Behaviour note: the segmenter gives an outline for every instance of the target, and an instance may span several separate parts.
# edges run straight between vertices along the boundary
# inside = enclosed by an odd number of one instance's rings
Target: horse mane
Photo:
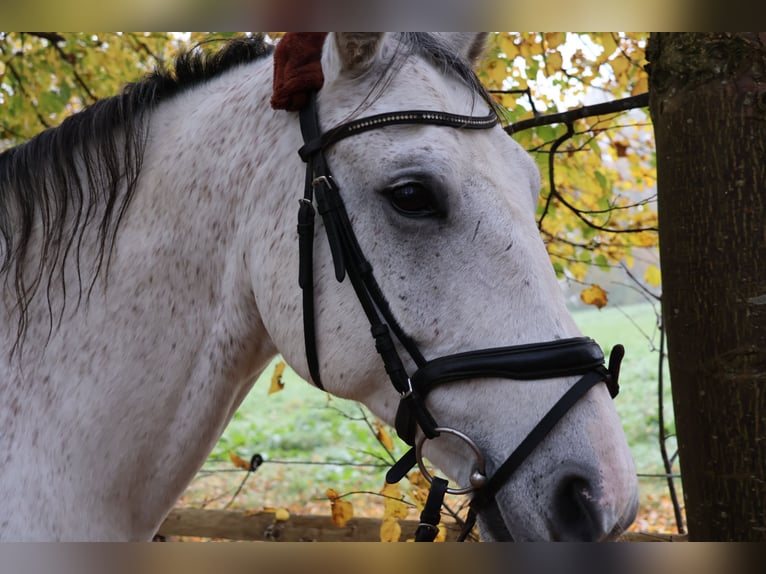
[[[89,295],[104,264],[107,272],[117,230],[135,192],[146,143],[146,117],[159,103],[244,63],[251,62],[272,53],[274,47],[265,41],[263,35],[230,39],[218,52],[208,52],[197,46],[180,54],[170,68],[158,67],[139,82],[127,84],[119,95],[100,100],[66,119],[58,127],[47,129],[26,142],[0,154],[0,274],[5,276],[4,288],[13,282],[20,316],[15,349],[26,333],[28,305],[41,286],[45,284],[50,320],[49,337],[53,327],[53,312],[51,308],[51,288],[58,282],[65,293],[64,269],[68,258],[74,255],[79,284],[78,307],[83,293],[80,253],[84,233],[89,224],[98,224],[99,249],[90,280]],[[29,276],[29,246],[39,220],[39,259]],[[57,321],[60,325],[64,311],[63,304]]]
[[[180,54],[169,68],[159,66],[140,81],[126,85],[121,94],[98,101],[66,119],[58,127],[47,129],[23,144],[0,153],[0,276],[4,277],[4,289],[13,283],[19,314],[17,336],[12,353],[23,340],[27,328],[29,304],[43,285],[48,302],[50,338],[54,324],[51,294],[57,284],[66,295],[65,267],[68,257],[74,257],[78,283],[78,308],[83,295],[83,277],[80,253],[85,230],[97,224],[98,253],[90,273],[89,297],[102,270],[107,277],[117,230],[136,190],[147,138],[146,119],[156,106],[178,94],[242,64],[254,61],[271,54],[274,48],[259,34],[227,41],[218,52],[208,52],[197,46]],[[446,72],[454,74],[495,111],[499,109],[466,61],[452,52],[439,38],[426,33],[404,33],[399,36],[399,49],[386,70],[360,107],[379,96],[408,56],[415,55],[426,58]],[[39,259],[30,262],[30,244],[34,234],[39,234]],[[63,320],[65,302],[58,313],[58,326]]]

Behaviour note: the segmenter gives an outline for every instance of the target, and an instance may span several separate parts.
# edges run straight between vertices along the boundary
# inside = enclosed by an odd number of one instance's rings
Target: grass
[[[230,503],[234,506],[257,509],[267,506],[282,506],[301,513],[329,513],[324,493],[327,487],[339,492],[380,491],[386,469],[368,465],[390,464],[391,458],[375,437],[373,416],[356,403],[331,397],[304,382],[287,367],[283,376],[284,390],[268,395],[273,365],[266,370],[236,413],[211,455],[207,464],[185,495],[182,503],[198,506],[219,506]],[[615,403],[640,475],[664,473],[658,443],[658,419],[657,383],[659,338],[654,310],[648,303],[623,307],[575,311],[574,316],[583,333],[597,340],[607,352],[615,343],[621,343],[627,348],[621,375],[621,391]],[[665,479],[643,477],[639,479],[642,505],[654,511],[667,492]],[[246,482],[233,501],[232,494],[246,474],[233,467],[229,455],[231,451],[248,460],[257,452],[267,461]],[[670,388],[666,381],[664,403],[666,426],[674,433]],[[395,441],[394,456],[403,454],[405,446]],[[673,454],[676,446],[671,440],[667,449]],[[358,506],[361,495],[357,495],[353,503]]]

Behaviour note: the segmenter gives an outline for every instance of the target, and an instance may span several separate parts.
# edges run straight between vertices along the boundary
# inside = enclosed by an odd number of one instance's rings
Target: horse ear
[[[357,33],[337,32],[331,33],[325,45],[327,58],[323,63],[323,68],[325,63],[330,65],[334,64],[336,71],[354,77],[362,74],[375,62],[381,47],[384,33]]]
[[[452,33],[437,33],[437,35],[458,53],[462,55],[472,66],[476,66],[484,55],[489,34],[486,32],[456,32]]]

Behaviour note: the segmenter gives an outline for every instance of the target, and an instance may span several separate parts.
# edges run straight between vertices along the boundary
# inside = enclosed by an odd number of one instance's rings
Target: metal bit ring
[[[476,456],[477,463],[471,474],[470,485],[462,488],[447,488],[446,493],[459,495],[468,493],[482,487],[487,481],[484,458],[479,448],[468,436],[461,432],[447,427],[436,427],[434,430],[439,433],[443,433],[452,435],[462,440],[469,446]],[[421,472],[428,482],[432,483],[433,477],[427,470],[422,458],[422,448],[427,436],[421,435],[418,439],[415,446],[415,451],[417,464]]]

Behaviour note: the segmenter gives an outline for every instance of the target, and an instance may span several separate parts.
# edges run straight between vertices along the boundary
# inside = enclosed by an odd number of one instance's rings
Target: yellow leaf
[[[331,502],[331,509],[332,521],[340,528],[344,527],[349,520],[353,517],[353,509],[352,504],[348,501],[337,499],[332,501]]]
[[[280,509],[276,509],[274,518],[276,522],[280,522],[289,520],[290,516],[290,512],[283,508],[278,508]]]
[[[403,519],[407,518],[409,511],[408,505],[402,501],[402,496],[398,484],[386,483],[380,493],[384,498],[384,519],[392,518],[395,519]]]
[[[555,49],[564,43],[566,39],[566,34],[563,32],[556,32],[552,33],[545,33],[545,39],[548,45],[548,49]]]
[[[644,274],[644,280],[650,285],[654,287],[659,287],[661,283],[661,273],[659,268],[654,265],[650,265],[646,270]]]
[[[230,460],[231,460],[235,467],[241,469],[246,470],[250,470],[250,462],[249,462],[242,458],[232,451],[229,451]]]
[[[569,264],[568,269],[572,274],[577,281],[583,281],[589,269],[585,263],[579,262],[574,262]]]
[[[393,442],[389,434],[385,429],[382,424],[376,422],[375,426],[376,430],[376,437],[384,447],[389,451],[393,451],[394,447]]]
[[[508,70],[504,61],[498,60],[492,60],[487,65],[486,70],[489,76],[490,82],[492,85],[498,88],[502,88],[504,81],[508,75]]]
[[[418,511],[422,512],[430,489],[430,484],[420,471],[412,471],[407,476],[411,486],[411,494],[418,510]]]
[[[505,33],[500,35],[499,40],[499,44],[500,52],[504,53],[507,59],[511,62],[519,53],[519,47],[514,42],[515,38],[509,34]]]
[[[380,529],[380,542],[398,542],[401,534],[401,528],[397,520],[392,518],[385,518],[382,522]]]
[[[284,384],[282,380],[282,376],[286,366],[284,361],[280,361],[275,365],[274,370],[273,375],[272,375],[270,388],[268,392],[269,395],[280,391],[284,389]]]
[[[616,51],[618,46],[611,32],[607,32],[601,36],[602,42],[604,49],[604,55],[608,57],[612,55]]]
[[[447,532],[445,527],[439,523],[438,527],[438,531],[436,536],[434,540],[434,542],[445,542],[446,540],[446,536]]]
[[[644,93],[648,91],[648,75],[643,72],[634,85],[631,91],[631,95],[635,96],[636,95]]]
[[[331,503],[331,517],[333,522],[340,528],[344,527],[349,520],[353,517],[353,507],[351,503],[345,500],[341,500],[337,492],[333,489],[326,489],[326,495]]]
[[[557,51],[547,55],[547,62],[551,72],[555,72],[561,70],[563,66],[562,57],[560,53]]]
[[[627,72],[630,66],[631,62],[624,56],[620,53],[615,59],[610,62],[611,66],[618,81],[622,79],[621,77]]]
[[[582,291],[580,297],[583,302],[589,305],[593,305],[600,309],[607,304],[607,292],[602,289],[599,285],[593,284],[592,286],[587,288]]]

